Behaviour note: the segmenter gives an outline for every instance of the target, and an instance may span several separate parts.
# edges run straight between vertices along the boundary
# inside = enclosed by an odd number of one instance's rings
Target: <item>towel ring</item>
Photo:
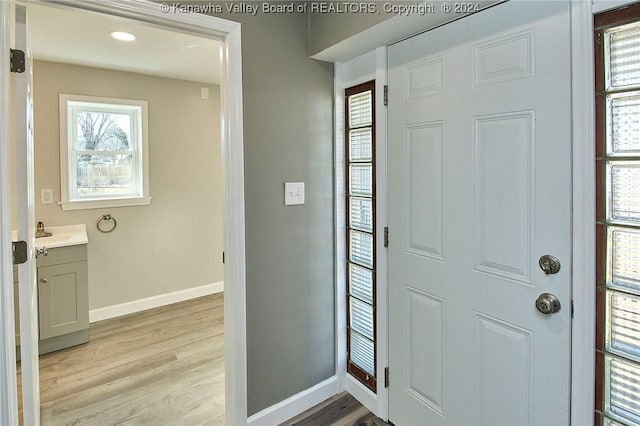
[[[97,220],[96,225],[97,228],[100,232],[105,233],[109,233],[115,230],[117,226],[117,222],[115,218],[109,214],[104,214]],[[112,227],[108,229],[103,229],[101,226],[102,221],[112,221],[113,223]]]

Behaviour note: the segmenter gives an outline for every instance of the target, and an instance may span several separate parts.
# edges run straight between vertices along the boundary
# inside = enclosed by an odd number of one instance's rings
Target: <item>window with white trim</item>
[[[147,101],[61,94],[60,99],[61,203],[64,210],[70,210],[140,205],[150,204],[148,168]]]

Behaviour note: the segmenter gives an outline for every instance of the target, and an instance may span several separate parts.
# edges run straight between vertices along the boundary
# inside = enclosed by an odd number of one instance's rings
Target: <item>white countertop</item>
[[[87,244],[88,241],[85,224],[80,224],[76,225],[56,226],[49,227],[45,226],[45,231],[54,234],[49,237],[36,238],[35,240],[36,248],[53,248],[71,246],[76,245]],[[12,239],[17,241],[17,232],[12,230]]]

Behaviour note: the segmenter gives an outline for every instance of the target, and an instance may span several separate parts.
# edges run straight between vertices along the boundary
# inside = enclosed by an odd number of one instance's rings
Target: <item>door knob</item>
[[[561,269],[560,261],[555,257],[551,255],[542,255],[539,260],[539,265],[540,267],[544,272],[546,275],[555,274]]]
[[[561,309],[561,305],[559,299],[554,295],[550,293],[542,293],[536,301],[536,307],[538,311],[546,315],[557,313]]]

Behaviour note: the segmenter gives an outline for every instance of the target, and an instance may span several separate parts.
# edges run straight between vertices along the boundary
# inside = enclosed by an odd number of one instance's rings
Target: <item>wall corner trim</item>
[[[350,394],[368,410],[375,414],[378,410],[379,404],[379,399],[378,395],[367,388],[350,374],[346,374],[345,383],[346,392]],[[378,391],[381,386],[378,386]]]
[[[131,301],[116,305],[90,310],[89,315],[89,321],[91,323],[134,313],[154,308],[184,301],[212,294],[223,292],[224,282],[218,282],[191,288]]]
[[[338,393],[338,376],[333,376],[313,386],[249,417],[246,424],[253,426],[267,426],[281,423],[297,415],[330,398]]]

